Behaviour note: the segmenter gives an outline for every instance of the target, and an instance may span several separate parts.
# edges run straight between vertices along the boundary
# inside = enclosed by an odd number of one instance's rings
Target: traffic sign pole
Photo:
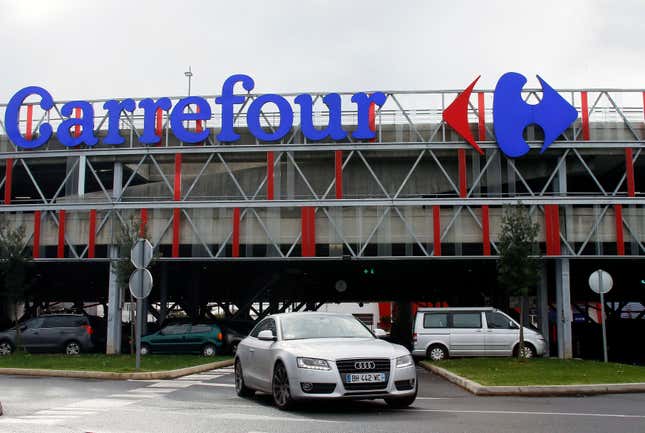
[[[142,299],[136,298],[136,331],[135,335],[136,341],[136,369],[139,370],[141,362],[141,339],[143,320],[143,303]]]
[[[607,343],[605,316],[604,290],[603,289],[603,278],[600,278],[599,281],[601,309],[601,323],[602,327],[603,349],[603,358],[605,363],[608,363]]]
[[[153,247],[147,239],[138,239],[135,243],[131,250],[131,261],[136,269],[130,277],[129,286],[131,293],[136,299],[135,343],[136,345],[136,370],[140,369],[141,355],[141,341],[143,325],[146,314],[143,307],[143,301],[150,293],[153,282],[152,276],[146,268],[151,262],[153,255]]]

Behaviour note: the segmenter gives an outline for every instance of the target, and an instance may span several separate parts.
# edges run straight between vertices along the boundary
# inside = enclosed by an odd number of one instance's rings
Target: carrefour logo
[[[211,103],[202,97],[192,96],[177,101],[173,108],[171,98],[164,97],[156,99],[146,98],[136,102],[130,98],[106,101],[103,105],[105,112],[100,126],[107,122],[107,133],[100,139],[96,133],[94,107],[90,102],[79,100],[67,102],[60,109],[61,119],[56,132],[59,142],[67,147],[92,146],[99,144],[117,146],[125,144],[119,126],[124,117],[132,125],[131,116],[138,107],[143,119],[143,129],[137,140],[144,145],[152,145],[161,142],[161,135],[155,123],[158,111],[168,112],[170,128],[179,141],[189,144],[202,143],[209,137],[210,131],[204,127],[192,131],[185,123],[206,121],[212,118]],[[525,127],[536,123],[545,131],[542,152],[577,118],[577,110],[539,77],[543,93],[542,100],[534,106],[523,101],[521,92],[526,80],[520,73],[507,73],[500,78],[495,89],[493,110],[495,135],[500,148],[508,157],[520,157],[531,149],[522,136]],[[261,142],[278,142],[294,128],[294,107],[285,97],[275,94],[265,94],[253,97],[235,94],[234,89],[237,84],[250,93],[256,85],[250,76],[239,74],[228,77],[223,83],[220,96],[214,98],[214,103],[221,106],[221,128],[216,138],[222,143],[238,142],[240,135],[234,130],[235,114],[248,104],[246,118],[248,131]],[[340,141],[350,137],[357,140],[369,140],[375,137],[373,121],[374,106],[382,107],[388,98],[384,92],[367,93],[357,92],[352,95],[351,101],[355,106],[357,122],[350,134],[342,125],[341,96],[337,93],[326,94],[322,99],[328,110],[328,124],[323,128],[314,126],[313,115],[314,100],[310,94],[299,94],[292,102],[299,106],[301,133],[311,142],[328,139]],[[40,97],[39,104],[44,111],[58,110],[50,93],[42,87],[32,86],[21,89],[10,99],[5,112],[5,129],[10,140],[19,148],[35,149],[47,143],[53,135],[53,127],[45,120],[39,123],[37,134],[27,137],[22,135],[19,126],[20,108],[29,97]],[[443,112],[443,120],[479,152],[484,153],[471,134],[468,119],[468,101],[478,78]],[[277,109],[278,123],[269,132],[262,127],[263,109],[268,105]]]
[[[494,131],[498,145],[504,154],[514,158],[522,156],[529,152],[530,148],[527,142],[523,138],[523,131],[528,125],[535,124],[541,127],[544,132],[544,142],[539,153],[544,152],[578,117],[578,111],[539,76],[537,76],[542,88],[543,94],[541,101],[537,104],[533,105],[526,103],[522,97],[522,89],[527,81],[525,77],[518,73],[510,72],[505,74],[498,80],[494,94],[493,111]],[[468,110],[469,98],[479,77],[477,77],[453,102],[443,113],[443,120],[479,152],[484,153],[473,137],[468,122]]]

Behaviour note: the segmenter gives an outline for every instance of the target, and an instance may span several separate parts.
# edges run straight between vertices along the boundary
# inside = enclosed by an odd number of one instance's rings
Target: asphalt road
[[[476,397],[424,370],[419,369],[420,387],[419,397],[411,409],[391,410],[382,401],[344,402],[329,404],[316,403],[307,405],[294,412],[283,412],[273,408],[269,395],[258,395],[251,399],[240,399],[234,393],[232,369],[228,368],[166,381],[116,381],[0,376],[0,398],[6,414],[0,418],[0,432],[161,432],[245,432],[389,432],[459,433],[482,432],[498,433],[513,432],[585,432],[645,433],[645,394],[631,394],[570,398],[536,398]]]

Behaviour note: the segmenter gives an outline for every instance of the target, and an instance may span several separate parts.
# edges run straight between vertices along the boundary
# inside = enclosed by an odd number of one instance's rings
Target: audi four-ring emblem
[[[355,369],[360,370],[375,369],[376,366],[374,361],[359,361],[354,364]]]

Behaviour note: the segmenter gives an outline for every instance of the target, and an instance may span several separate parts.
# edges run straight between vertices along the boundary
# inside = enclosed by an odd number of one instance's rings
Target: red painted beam
[[[633,153],[632,148],[626,148],[625,151],[626,178],[627,188],[629,197],[635,197],[635,181],[633,161]]]
[[[232,246],[232,257],[240,257],[240,208],[233,208],[233,223]]]
[[[375,103],[371,103],[369,108],[368,115],[368,121],[370,130],[371,130],[376,133],[376,122]],[[376,136],[368,141],[372,142],[376,142],[377,141],[377,137]]]
[[[315,239],[316,237],[315,232],[316,234],[315,225],[315,209],[309,206],[307,211],[309,215],[308,218],[308,222],[309,228],[308,226],[309,240],[309,256],[314,257],[316,256],[316,243]]]
[[[142,208],[140,212],[140,228],[139,235],[141,238],[145,238],[146,232],[146,228],[148,220],[148,209],[146,208]]]
[[[64,258],[65,254],[65,220],[66,214],[65,210],[60,210],[59,213],[58,237],[57,254],[57,258]]]
[[[621,256],[625,255],[624,234],[623,228],[622,209],[622,205],[617,204],[614,205],[615,215],[616,235],[616,239],[617,255]]]
[[[274,200],[274,152],[270,151],[271,152],[267,152],[267,200]]]
[[[12,186],[13,164],[13,158],[9,158],[5,160],[6,168],[6,173],[4,193],[4,204],[11,204],[12,190]]]
[[[467,195],[467,184],[466,161],[466,154],[464,149],[458,149],[458,164],[459,186],[459,193],[461,198],[465,198]]]
[[[179,208],[173,208],[173,227],[172,250],[172,257],[179,257],[180,232],[181,216]],[[182,158],[182,154],[175,154],[174,175],[174,185],[173,189],[174,195],[174,201],[181,201],[181,184]]]
[[[441,256],[441,234],[440,211],[440,205],[433,205],[433,224],[434,246],[434,256]]]
[[[74,137],[79,137],[81,133],[81,126],[78,124],[77,123],[74,127]],[[75,110],[75,118],[79,119],[81,116],[82,112],[80,107],[76,107]]]
[[[544,206],[545,216],[545,236],[547,255],[560,255],[561,253],[560,233],[559,220],[559,209],[558,205],[549,204]]]
[[[34,211],[34,224],[33,247],[33,259],[39,258],[40,248],[40,243],[41,221],[41,211]]]
[[[91,208],[89,215],[89,228],[88,251],[88,258],[95,258],[95,252],[96,230],[96,210]]]
[[[583,136],[583,140],[588,141],[590,140],[589,119],[588,96],[587,91],[580,92],[581,93],[582,129]]]
[[[174,194],[174,201],[181,201],[181,182],[182,174],[181,176],[182,168],[182,153],[176,153],[174,160],[174,186],[173,190]]]
[[[479,141],[486,141],[485,115],[485,101],[483,92],[478,92],[478,119]]]
[[[553,230],[554,254],[557,255],[561,255],[560,228],[559,205],[555,204],[551,206],[553,207],[552,214],[553,221],[552,226]]]
[[[307,221],[308,217],[307,208],[302,206],[301,211],[301,257],[309,257],[309,225]]]
[[[343,199],[343,167],[342,169],[343,161],[343,151],[337,150],[335,152],[335,187],[336,199]]]
[[[545,233],[546,255],[548,256],[553,255],[553,247],[552,224],[552,210],[551,205],[546,204],[544,207],[545,229]]]
[[[160,139],[159,144],[158,142],[157,146],[161,146],[162,144],[163,122],[163,110],[159,107],[156,112],[155,133]]]
[[[482,205],[482,232],[483,252],[484,256],[491,256],[490,233],[489,210],[488,205]]]
[[[203,132],[204,128],[203,125],[202,120],[196,120],[196,133]],[[199,113],[200,113],[200,108],[198,104],[196,107],[196,112]],[[206,145],[206,141],[204,141],[200,144],[202,145]]]
[[[33,106],[34,105],[31,104],[27,105],[27,113],[26,128],[25,139],[30,141],[33,137],[32,125],[33,121]]]

